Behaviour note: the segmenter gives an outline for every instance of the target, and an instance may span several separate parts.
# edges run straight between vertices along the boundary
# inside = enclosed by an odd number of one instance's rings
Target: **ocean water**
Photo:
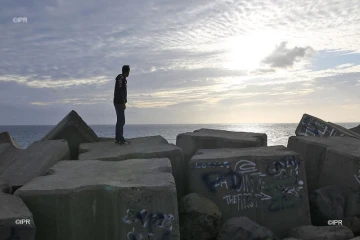
[[[204,128],[218,129],[232,131],[242,131],[249,132],[266,133],[268,137],[268,146],[277,145],[287,145],[288,138],[295,135],[295,130],[298,124],[298,123],[279,123],[275,124],[193,124],[189,125],[175,124],[147,125],[126,125],[124,131],[125,138],[133,138],[135,137],[161,135],[171,143],[176,144],[176,136],[181,133],[191,132],[197,129]],[[0,126],[0,132],[8,131],[11,135],[19,144],[22,148],[26,148],[35,141],[41,140],[54,126],[46,125],[47,126],[40,125],[24,126],[10,125],[8,126]],[[99,137],[109,137],[114,138],[115,134],[115,125],[89,125]],[[336,123],[346,128],[351,128],[356,126],[360,123]]]

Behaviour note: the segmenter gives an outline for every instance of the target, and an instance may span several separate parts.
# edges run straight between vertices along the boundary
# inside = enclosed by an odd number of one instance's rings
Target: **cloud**
[[[267,68],[261,68],[251,71],[250,72],[251,75],[260,75],[264,74],[273,73],[275,72],[275,69]]]
[[[103,0],[101,4],[94,0],[82,1],[46,0],[32,1],[4,1],[0,9],[0,25],[2,32],[0,47],[0,111],[5,118],[0,119],[2,124],[14,122],[14,116],[20,121],[21,112],[26,113],[29,121],[47,123],[47,119],[53,119],[54,109],[59,110],[56,116],[61,117],[76,104],[76,110],[92,119],[104,119],[100,116],[114,113],[112,102],[114,79],[123,64],[130,64],[132,69],[128,84],[129,90],[129,121],[188,120],[185,116],[193,116],[192,121],[226,120],[227,116],[240,121],[235,115],[245,108],[282,105],[281,109],[271,108],[275,115],[284,112],[282,108],[293,104],[309,106],[312,100],[319,104],[331,104],[335,101],[341,103],[346,91],[354,94],[359,88],[358,74],[360,66],[355,60],[360,52],[360,5],[357,0],[341,1],[332,0],[280,1],[193,0],[175,1],[170,0],[128,1]],[[326,53],[332,51],[354,53],[350,59],[346,55],[341,62],[335,53],[325,68],[322,64],[316,71],[303,64],[313,49]],[[22,16],[28,18],[28,24],[14,24],[11,19]],[[228,70],[229,54],[233,57],[235,69]],[[247,61],[258,65],[254,70],[245,68]],[[355,106],[360,102],[354,95],[350,96]],[[36,114],[45,116],[40,119]],[[330,58],[324,53],[324,59]]]
[[[300,47],[288,48],[286,47],[287,43],[283,42],[279,45],[278,45],[274,51],[262,61],[262,62],[271,66],[271,67],[278,68],[283,68],[292,67],[294,64],[302,59],[308,58],[314,54],[314,49],[309,46],[305,47]]]

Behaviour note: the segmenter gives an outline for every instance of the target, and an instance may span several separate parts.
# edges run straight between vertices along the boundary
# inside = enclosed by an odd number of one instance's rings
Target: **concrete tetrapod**
[[[65,140],[49,140],[45,141],[37,141],[32,144],[25,150],[20,153],[16,157],[8,167],[0,173],[0,178],[6,179],[10,181],[12,187],[16,189],[29,182],[33,178],[45,174],[47,170],[57,162],[61,160],[68,159],[70,158],[70,153],[68,145]]]
[[[75,160],[78,156],[78,149],[80,144],[83,143],[95,142],[99,141],[99,139],[95,132],[90,128],[82,118],[78,115],[76,111],[73,110],[61,120],[41,141],[47,140],[51,140],[64,139],[68,142],[71,153],[71,159]]]

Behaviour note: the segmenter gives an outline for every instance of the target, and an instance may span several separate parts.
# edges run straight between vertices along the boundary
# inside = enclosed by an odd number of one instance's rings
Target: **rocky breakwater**
[[[109,138],[99,138],[76,112],[72,110],[41,142],[36,142],[25,150],[20,148],[8,133],[0,134],[0,212],[0,240],[19,239],[70,239],[163,240],[229,240],[278,240],[282,237],[306,240],[324,239],[329,240],[347,240],[360,233],[359,194],[359,134],[305,113],[294,136],[289,139],[288,148],[281,146],[267,147],[267,135],[262,133],[231,132],[222,130],[202,129],[178,135],[176,145],[169,144],[162,136],[150,136],[131,139],[132,143],[128,145],[117,145]],[[342,219],[344,226],[328,226],[329,220]],[[17,218],[26,220],[25,224],[16,224]]]

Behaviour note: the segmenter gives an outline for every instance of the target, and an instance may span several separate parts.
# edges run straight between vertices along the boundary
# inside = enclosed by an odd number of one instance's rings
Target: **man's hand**
[[[126,104],[121,104],[121,105],[124,111],[126,108]]]

